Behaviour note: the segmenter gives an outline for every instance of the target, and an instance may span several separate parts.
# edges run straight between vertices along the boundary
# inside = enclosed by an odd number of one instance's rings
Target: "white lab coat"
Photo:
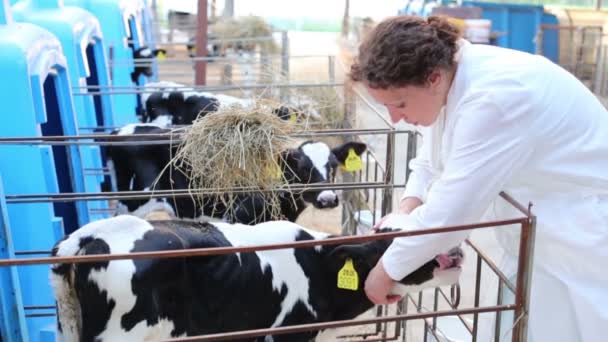
[[[419,156],[410,163],[413,172],[403,195],[419,197],[424,203],[401,221],[404,228],[427,228],[478,222],[488,212],[496,214],[496,219],[522,217],[497,198],[502,189],[524,203],[533,202],[533,211],[537,216],[537,227],[532,284],[529,330],[530,341],[600,342],[608,340],[603,328],[608,325],[608,112],[588,89],[569,73],[542,57],[487,45],[473,45],[463,41],[457,56],[458,68],[443,111],[436,123],[423,131],[423,145]],[[470,231],[395,239],[381,260],[387,272],[394,279],[400,279],[436,255],[462,242]],[[518,252],[518,229],[497,229],[497,237],[505,251],[509,275],[514,276],[514,262]]]

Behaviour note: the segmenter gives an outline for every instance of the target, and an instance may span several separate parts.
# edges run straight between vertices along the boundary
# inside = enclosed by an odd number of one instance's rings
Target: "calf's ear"
[[[153,50],[153,52],[154,56],[165,55],[167,54],[167,50],[163,49],[157,49]]]
[[[332,152],[336,157],[339,163],[344,166],[348,157],[354,153],[355,155],[360,157],[365,151],[367,148],[367,144],[360,142],[351,141],[336,147],[332,149]]]
[[[351,244],[349,245],[341,245],[334,248],[327,256],[330,267],[340,269],[345,263],[347,259],[352,259],[356,268],[360,268],[362,270],[368,271],[376,264],[382,253],[377,253],[374,249],[370,248],[368,244]]]

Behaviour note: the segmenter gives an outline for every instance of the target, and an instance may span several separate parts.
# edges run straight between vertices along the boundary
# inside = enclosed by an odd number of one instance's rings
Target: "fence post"
[[[529,310],[530,295],[533,266],[536,221],[536,217],[529,212],[529,218],[522,226],[520,241],[520,253],[518,262],[517,291],[515,300],[514,323],[514,329],[512,339],[513,342],[527,342]]]
[[[281,74],[287,84],[289,83],[289,58],[290,54],[289,49],[290,51],[288,32],[283,30],[281,33]],[[285,88],[281,88],[280,93],[280,97],[282,102],[286,102],[287,98],[286,94],[288,90]]]
[[[329,82],[331,83],[335,83],[336,76],[335,73],[335,56],[328,56],[328,70]]]

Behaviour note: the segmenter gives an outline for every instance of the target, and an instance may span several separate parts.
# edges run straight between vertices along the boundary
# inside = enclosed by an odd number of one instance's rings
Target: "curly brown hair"
[[[376,89],[387,89],[393,87],[401,87],[411,85],[424,85],[432,71],[438,68],[451,68],[454,64],[454,56],[457,50],[457,41],[460,37],[460,30],[455,26],[442,17],[432,16],[427,19],[411,16],[397,16],[386,19],[377,25],[366,37],[359,47],[359,54],[350,71],[350,79],[354,81],[363,81],[370,87]]]

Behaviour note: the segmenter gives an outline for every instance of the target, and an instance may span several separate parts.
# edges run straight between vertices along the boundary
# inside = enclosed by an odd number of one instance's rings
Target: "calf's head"
[[[366,144],[358,142],[348,142],[332,149],[327,144],[320,142],[307,141],[303,143],[296,149],[291,149],[283,153],[282,158],[282,168],[283,174],[288,183],[294,184],[298,183],[305,184],[317,184],[330,183],[334,182],[339,166],[344,165],[349,154],[354,153],[360,157],[367,148]],[[309,190],[302,193],[302,199],[320,209],[336,207],[339,203],[337,193],[332,190]]]
[[[144,75],[148,77],[153,76],[153,65],[152,58],[161,55],[166,55],[166,50],[162,49],[151,49],[146,46],[133,50],[133,58],[136,65],[133,72],[131,74],[131,78],[134,83],[136,83],[140,75]]]
[[[392,241],[392,239],[387,239],[358,244],[339,245],[333,248],[329,248],[325,255],[326,274],[330,281],[335,283],[335,289],[336,303],[340,303],[341,299],[356,297],[363,299],[362,307],[356,308],[345,304],[343,310],[365,310],[365,305],[371,307],[371,302],[368,301],[364,291],[364,283],[371,270],[378,262]],[[458,246],[445,253],[441,254],[430,260],[413,272],[395,283],[390,293],[403,296],[407,293],[414,293],[424,289],[456,284],[459,280],[464,253]],[[349,258],[352,262],[353,267],[358,276],[357,290],[337,289],[337,282],[338,274]],[[381,233],[396,231],[396,229],[383,228],[376,232]],[[342,312],[345,316],[353,313]]]

